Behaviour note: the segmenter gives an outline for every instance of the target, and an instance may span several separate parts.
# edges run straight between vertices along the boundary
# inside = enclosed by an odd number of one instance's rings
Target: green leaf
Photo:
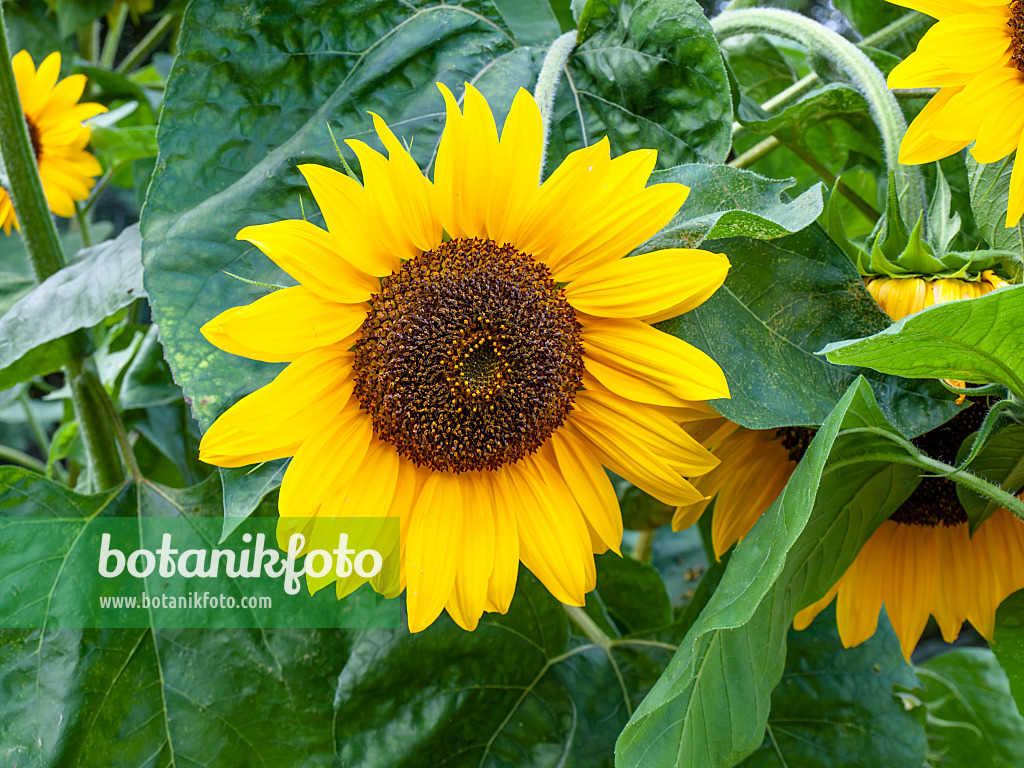
[[[355,633],[311,630],[88,630],[46,629],[0,631],[0,755],[25,766],[93,768],[146,765],[288,765],[301,753],[303,766],[334,767],[333,726],[336,714],[331,707],[340,672],[349,661]],[[0,512],[5,516],[44,516],[88,519],[96,515],[174,515],[207,516],[219,513],[219,487],[216,476],[195,488],[180,490],[158,487],[151,483],[125,485],[97,496],[81,496],[25,470],[0,467]],[[287,737],[267,739],[268,727]]]
[[[548,0],[495,0],[495,4],[517,41],[524,45],[544,45],[549,44],[562,33],[559,22]]]
[[[665,229],[638,249],[642,253],[664,248],[696,248],[703,240],[740,236],[768,240],[794,233],[813,224],[823,210],[823,185],[817,184],[793,200],[783,199],[785,191],[795,185],[795,180],[777,180],[764,177],[752,172],[723,165],[692,164],[654,172],[650,183],[681,183],[689,187],[691,191],[684,205]]]
[[[972,210],[980,233],[992,249],[1011,252],[1018,263],[1024,260],[1024,230],[1021,223],[1011,228],[1005,228],[1010,184],[1015,154],[999,162],[988,164],[978,164],[968,152],[966,161]]]
[[[83,351],[74,349],[67,335],[79,329],[91,327],[143,295],[139,232],[136,227],[129,227],[116,238],[81,251],[73,262],[49,278],[15,303],[0,319],[0,390],[33,376],[52,372]]]
[[[669,596],[661,577],[653,567],[629,557],[621,557],[611,552],[596,557],[598,572],[598,589],[609,616],[613,619],[622,635],[661,628],[669,625],[672,620],[672,610]]]
[[[697,161],[724,162],[731,145],[732,109],[729,82],[721,52],[704,12],[696,0],[641,0],[632,4],[618,0],[595,0],[586,5],[579,25],[585,29],[585,40],[574,51],[560,85],[553,115],[548,172],[570,151],[608,136],[614,154],[642,148],[657,148],[662,167]]]
[[[758,750],[740,764],[741,768],[778,768],[807,765],[853,768],[921,768],[927,747],[924,728],[893,694],[894,685],[912,687],[918,683],[911,667],[904,662],[896,636],[883,612],[874,636],[854,648],[844,650],[836,626],[834,606],[830,606],[804,631],[789,630],[785,671],[777,688],[773,691],[765,739]]]
[[[859,378],[848,390],[818,432],[782,494],[735,549],[718,589],[688,632],[671,664],[624,729],[616,748],[617,766],[700,766],[704,768],[729,767],[761,746],[767,721],[771,692],[783,674],[788,628],[797,612],[823,596],[849,565],[872,532],[909,496],[918,481],[918,470],[891,461],[903,451],[882,435],[896,434],[879,409],[866,382]],[[881,435],[859,431],[866,427],[881,431]]]
[[[1020,758],[1024,751],[1024,720],[1014,707],[1006,677],[990,651],[976,648],[957,648],[934,658],[916,668],[917,675],[925,689],[915,691],[927,708],[927,733],[933,768],[974,768],[982,764],[986,768],[1013,768],[1020,765]]]
[[[268,382],[280,368],[219,352],[200,335],[199,327],[223,310],[252,302],[266,292],[228,276],[227,272],[264,283],[288,284],[292,282],[258,250],[234,239],[242,227],[300,216],[300,195],[311,221],[322,221],[296,165],[309,161],[337,167],[338,159],[326,123],[339,141],[359,137],[384,150],[373,135],[368,109],[382,116],[409,144],[420,167],[429,166],[442,130],[443,101],[434,81],[446,82],[458,97],[469,80],[485,93],[501,125],[519,87],[533,88],[541,53],[517,44],[494,3],[478,0],[461,4],[327,4],[310,0],[283,3],[273,12],[254,0],[230,0],[214,4],[192,3],[183,17],[178,56],[168,82],[159,138],[160,154],[143,215],[145,281],[170,366],[200,424],[206,427],[233,401]],[[218,66],[210,69],[210,50],[217,50]]]
[[[862,95],[853,88],[842,83],[830,83],[813,90],[775,114],[766,113],[759,105],[747,101],[741,102],[737,115],[739,122],[751,131],[762,134],[778,134],[787,141],[803,142],[806,131],[817,122],[827,120],[837,116],[866,111],[867,105]]]
[[[289,460],[281,460],[263,463],[253,467],[243,467],[231,469],[219,469],[223,487],[223,525],[221,541],[225,539],[250,515],[254,512],[266,496],[280,486]]]
[[[739,36],[728,38],[721,43],[728,66],[743,89],[743,93],[737,106],[738,114],[750,100],[762,102],[772,98],[799,79],[800,74],[794,65],[773,41],[761,36]]]
[[[997,383],[1005,386],[1024,399],[1024,336],[1018,332],[1024,322],[1024,287],[1007,287],[968,301],[956,301],[930,307],[911,315],[870,337],[830,343],[821,351],[832,363],[864,366],[886,373],[918,378],[944,378],[980,384]]]
[[[907,12],[903,9],[882,0],[834,0],[836,6],[847,18],[855,29],[862,35],[866,36],[899,19]]]
[[[1016,493],[1024,484],[1024,426],[1013,424],[1001,430],[986,443],[968,467],[970,471],[983,477],[992,483],[1012,493]],[[982,522],[992,515],[1001,506],[997,503],[984,498],[974,493],[962,485],[957,484],[957,494],[970,522],[972,534]]]
[[[1013,697],[1019,714],[1024,716],[1024,590],[1019,590],[1004,600],[997,609],[994,635],[991,647],[1008,680],[1009,690]],[[1019,722],[1017,755],[1024,753],[1024,722]]]
[[[700,348],[723,367],[730,387],[731,399],[714,401],[714,408],[731,420],[755,429],[821,424],[860,371],[832,366],[817,353],[825,343],[883,329],[891,322],[866,291],[854,266],[816,224],[798,233],[769,242],[741,238],[703,243],[703,249],[726,252],[732,265],[724,287],[699,308],[658,326]],[[869,380],[884,413],[908,436],[918,435],[951,418],[958,410],[950,395],[936,382],[916,382],[868,373]]]

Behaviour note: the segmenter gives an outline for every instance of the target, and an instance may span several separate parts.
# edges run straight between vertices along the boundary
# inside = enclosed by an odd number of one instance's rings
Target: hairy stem
[[[542,178],[550,133],[553,108],[558,85],[565,66],[577,42],[577,31],[573,30],[558,37],[551,45],[544,59],[535,89],[534,96],[540,109],[543,128],[543,139],[540,172]]]
[[[888,167],[894,171],[902,194],[902,206],[907,220],[915,220],[920,213],[926,209],[923,177],[919,168],[900,165],[898,161],[899,145],[907,129],[906,121],[895,97],[889,92],[884,77],[867,56],[853,44],[835,32],[802,15],[784,10],[759,8],[752,10],[739,10],[723,13],[712,20],[712,26],[717,36],[722,39],[739,34],[754,33],[773,34],[797,41],[811,52],[828,59],[842,72],[861,93],[868,103],[872,116],[882,135],[884,154]]]

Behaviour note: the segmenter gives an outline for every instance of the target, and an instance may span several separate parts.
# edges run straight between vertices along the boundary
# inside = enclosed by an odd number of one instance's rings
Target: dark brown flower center
[[[1011,43],[1012,51],[1011,58],[1018,69],[1024,72],[1024,1],[1020,0],[1012,0],[1009,5],[1011,16],[1008,22],[1011,32]]]
[[[356,396],[372,418],[376,435],[394,446],[401,455],[435,471],[494,470],[537,450],[568,415],[582,382],[583,356],[579,321],[546,266],[507,245],[500,246],[490,240],[454,239],[403,264],[399,271],[382,280],[380,292],[374,295],[355,350]]]
[[[38,163],[41,153],[41,142],[38,128],[26,114],[25,119],[35,158]]]
[[[917,488],[890,519],[896,523],[933,527],[938,525],[951,526],[967,522],[968,518],[957,496],[956,483],[946,478],[936,477],[924,477]],[[914,444],[928,456],[954,466],[957,464],[957,454],[964,440],[979,429],[987,411],[989,403],[987,399],[979,398],[972,405],[938,428],[913,440]]]
[[[775,438],[781,441],[782,445],[789,453],[790,461],[798,462],[802,459],[815,435],[817,430],[811,428],[794,426],[796,427],[784,427],[777,430]]]

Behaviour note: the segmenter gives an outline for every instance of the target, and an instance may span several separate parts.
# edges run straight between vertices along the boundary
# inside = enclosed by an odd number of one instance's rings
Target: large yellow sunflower
[[[912,123],[901,144],[900,163],[923,164],[952,155],[975,142],[970,152],[979,163],[997,162],[1019,148],[1024,132],[1024,1],[1015,0],[889,0],[895,4],[923,12],[939,20],[922,38],[916,51],[892,70],[887,81],[891,88],[937,87],[941,88]],[[1016,226],[1024,212],[1024,163],[1016,162],[1012,171],[1006,227]]]
[[[721,286],[729,266],[725,255],[678,248],[622,258],[668,224],[689,193],[681,184],[646,185],[657,155],[646,149],[611,159],[607,139],[573,153],[538,187],[543,127],[536,101],[521,89],[499,136],[483,95],[467,84],[464,111],[443,85],[447,116],[431,183],[381,118],[372,117],[387,158],[356,139],[347,142],[360,161],[363,183],[318,164],[300,167],[320,207],[328,230],[298,219],[247,227],[237,236],[254,244],[300,283],[218,316],[201,329],[210,341],[225,351],[259,360],[291,363],[275,380],[223,413],[201,440],[201,459],[225,468],[291,456],[279,497],[281,517],[399,516],[410,630],[423,630],[445,609],[464,628],[474,629],[483,611],[507,611],[521,560],[561,602],[579,606],[596,581],[593,553],[619,549],[623,524],[606,466],[669,505],[692,503],[703,497],[684,477],[707,473],[718,461],[678,424],[702,412],[690,402],[729,396],[722,369],[703,353],[650,324],[694,308]]]
[[[968,518],[958,499],[955,482],[945,478],[927,477],[894,515],[876,530],[848,569],[824,597],[799,613],[793,625],[802,630],[837,596],[837,626],[845,648],[854,646],[873,636],[883,603],[908,662],[931,614],[935,617],[946,642],[955,640],[965,619],[991,641],[996,609],[1005,597],[1024,587],[1024,523],[1006,509],[999,509],[970,536]],[[987,270],[978,280],[870,277],[866,282],[868,290],[894,321],[935,304],[980,296],[1008,284]],[[945,425],[915,441],[925,454],[954,465],[963,439],[978,429],[986,411],[977,402]]]
[[[61,59],[58,51],[47,56],[37,70],[29,53],[23,50],[13,57],[12,63],[20,99],[48,204],[54,214],[69,218],[75,216],[75,202],[87,199],[98,175],[103,171],[99,162],[85,150],[91,134],[90,127],[82,125],[82,121],[106,111],[106,106],[94,103],[78,103],[86,84],[86,75],[75,74],[58,81]],[[11,200],[6,192],[0,189],[0,223],[6,235],[18,224]]]

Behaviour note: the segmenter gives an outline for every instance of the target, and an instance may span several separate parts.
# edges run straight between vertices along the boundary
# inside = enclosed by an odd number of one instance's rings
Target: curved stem
[[[923,177],[919,168],[901,165],[898,161],[899,145],[907,129],[907,124],[898,102],[888,89],[884,77],[867,56],[853,44],[835,32],[802,15],[784,10],[759,8],[751,10],[736,10],[723,13],[712,20],[712,27],[720,39],[740,34],[753,33],[773,34],[799,42],[811,52],[825,57],[844,73],[867,101],[872,115],[882,135],[885,159],[888,167],[894,171],[902,194],[901,205],[908,220],[915,220],[921,212],[926,210]]]
[[[563,604],[563,608],[569,617],[593,644],[606,650],[607,651],[613,643],[612,639],[593,621],[583,608]]]
[[[539,74],[534,94],[541,113],[543,129],[543,139],[540,171],[542,179],[551,127],[551,121],[555,97],[562,72],[577,42],[577,31],[573,30],[562,35],[553,41],[546,55]]]

